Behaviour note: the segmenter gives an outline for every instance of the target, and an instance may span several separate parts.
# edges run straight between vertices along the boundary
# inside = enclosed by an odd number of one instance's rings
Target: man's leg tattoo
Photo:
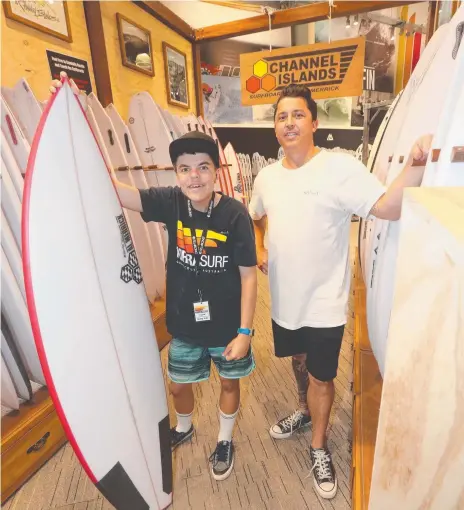
[[[306,366],[306,353],[301,355],[297,355],[292,357],[292,366],[294,373],[297,385],[299,402],[299,409],[306,414],[309,414],[309,410],[307,402],[307,394],[309,383],[309,375]]]

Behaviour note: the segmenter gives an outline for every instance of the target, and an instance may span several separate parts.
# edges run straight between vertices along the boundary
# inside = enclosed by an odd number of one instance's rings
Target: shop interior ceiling
[[[285,1],[223,0],[168,0],[163,2],[143,1],[135,1],[144,9],[157,17],[162,16],[166,21],[166,13],[172,28],[182,31],[185,36],[193,42],[209,41],[235,37],[267,30],[270,16],[273,30],[299,24],[314,22],[329,18],[329,11],[332,18],[345,17],[355,14],[376,11],[410,4],[423,3],[423,0],[402,0],[362,1],[338,0],[331,2],[324,0],[301,1],[289,0]]]

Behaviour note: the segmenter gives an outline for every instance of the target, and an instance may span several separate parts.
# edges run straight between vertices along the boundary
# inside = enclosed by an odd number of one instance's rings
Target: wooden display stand
[[[22,404],[19,411],[10,413],[2,418],[1,461],[1,496],[2,504],[31,476],[64,445],[67,439],[57,415],[47,389],[43,386],[35,394],[33,402]]]
[[[35,393],[33,402],[24,403],[20,407],[19,411],[10,413],[2,418],[1,427],[1,500],[2,504],[9,498],[61,448],[67,441],[65,433],[57,414],[47,388],[43,387]],[[171,338],[166,328],[166,307],[164,298],[152,304],[151,309],[158,345],[160,351],[168,344]]]
[[[366,317],[366,292],[359,263],[356,259],[354,275],[355,281],[354,291],[355,301],[355,324],[354,347],[353,376],[353,437],[352,460],[352,510],[367,510],[368,506],[378,425],[382,386],[382,380],[376,360],[372,352],[368,337]]]
[[[151,306],[152,315],[158,346],[160,351],[168,344],[171,339],[171,336],[168,332],[166,326],[166,302],[164,297],[154,301],[156,302]]]

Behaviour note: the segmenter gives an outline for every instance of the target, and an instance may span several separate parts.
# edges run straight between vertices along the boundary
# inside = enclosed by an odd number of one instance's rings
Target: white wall
[[[161,2],[167,7],[195,29],[231,21],[236,21],[260,15],[259,13],[219,6],[194,0],[183,0],[181,1],[167,1]],[[272,45],[278,47],[289,47],[291,44],[291,27],[271,31],[272,41]],[[241,36],[232,39],[257,44],[269,45],[269,30],[263,32]]]

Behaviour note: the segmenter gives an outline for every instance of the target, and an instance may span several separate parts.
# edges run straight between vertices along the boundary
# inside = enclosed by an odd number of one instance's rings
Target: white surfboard
[[[107,166],[107,168],[112,168],[111,159],[104,143],[99,127],[92,109],[90,105],[87,105],[86,112],[87,118],[94,134]],[[133,237],[133,232],[132,232],[130,223],[128,221],[128,227],[130,231],[131,237]],[[126,213],[125,209],[124,211],[125,215]],[[166,234],[167,237],[167,231]]]
[[[230,167],[228,166],[228,162],[224,152],[223,147],[219,139],[215,130],[209,121],[210,120],[200,119],[206,126],[210,134],[216,142],[218,144],[219,150],[220,161],[223,166],[222,170],[224,178],[226,189],[228,195],[234,198],[235,194],[233,187],[232,180],[230,173]]]
[[[198,117],[198,118],[194,124],[189,116],[184,122],[187,127],[187,129],[191,131],[193,125],[197,131],[198,130],[212,137],[213,137],[211,130],[208,129],[202,117]],[[227,182],[224,171],[224,167],[217,170],[217,178],[215,184],[215,191],[225,193],[227,196],[228,192],[226,181]],[[222,164],[221,158],[220,163]]]
[[[24,174],[26,169],[30,150],[30,145],[19,126],[19,125],[14,115],[2,96],[0,97],[1,113],[1,128],[6,138],[10,148],[13,153],[18,166],[20,169],[22,174]]]
[[[24,179],[19,168],[12,152],[4,135],[2,130],[1,135],[1,155],[2,159],[7,166],[9,170],[9,174],[14,186],[17,193],[19,199],[22,201],[23,188],[24,184]]]
[[[15,278],[17,284],[25,301],[26,301],[22,265],[21,254],[16,242],[12,231],[5,216],[3,209],[1,211],[1,245],[7,258]]]
[[[373,164],[372,173],[385,185],[389,168],[393,159],[393,155],[408,108],[417,88],[439,49],[440,45],[446,34],[447,27],[442,25],[435,33],[426,47],[403,92],[388,123],[386,130]],[[372,290],[372,277],[375,267],[381,228],[385,220],[370,217],[368,235],[364,247],[364,255],[363,274],[367,290],[367,303],[371,302]]]
[[[246,195],[244,187],[244,182],[241,170],[241,168],[234,149],[231,143],[229,142],[224,150],[225,157],[230,165],[230,172],[235,198],[240,201],[246,206],[248,202]]]
[[[200,126],[203,125],[205,126],[206,133],[210,135],[216,142],[218,146],[219,150],[220,163],[222,165],[220,174],[222,191],[229,196],[234,197],[234,192],[227,159],[224,153],[222,145],[214,129],[208,120],[206,120],[200,117],[198,119]]]
[[[25,78],[21,78],[12,89],[2,87],[2,93],[20,126],[29,144],[31,144],[42,113],[42,108]]]
[[[16,191],[12,180],[10,174],[8,166],[5,162],[1,157],[2,166],[1,173],[2,179],[2,186],[1,195],[2,209],[14,235],[14,238],[19,250],[22,251],[21,230],[21,203]]]
[[[112,103],[105,108],[111,119],[121,146],[124,151],[126,160],[130,168],[130,172],[135,186],[139,189],[147,189],[148,185],[142,165],[129,129]],[[149,221],[146,225],[150,238],[155,264],[157,268],[165,268],[167,248],[167,232],[162,225]],[[165,271],[161,273],[156,272],[157,284],[157,288],[161,289],[162,295],[165,290]]]
[[[163,117],[170,132],[173,140],[178,138],[183,133],[179,130],[178,126],[174,120],[174,117],[169,110],[163,109],[162,108],[158,106],[160,112]]]
[[[464,174],[463,169],[464,157],[464,44],[462,40],[464,36],[464,21],[456,29],[456,45],[453,49],[452,56],[456,63],[456,69],[448,90],[444,106],[434,136],[432,146],[432,154],[428,159],[421,186],[464,186]]]
[[[18,410],[20,405],[10,373],[4,359],[3,353],[2,351],[1,362],[1,404],[9,408],[14,410]]]
[[[183,123],[187,132],[198,130],[199,130],[201,126],[200,127],[201,122],[200,118],[196,118],[195,116],[188,114],[190,115],[183,116],[182,115],[181,120]]]
[[[249,190],[252,190],[253,186],[253,179],[252,170],[251,159],[248,153],[244,156],[244,161],[245,165],[244,165],[247,184]]]
[[[26,401],[30,400],[32,397],[32,390],[30,382],[27,376],[27,373],[18,354],[15,350],[15,346],[12,338],[8,336],[8,332],[4,324],[2,322],[1,339],[1,348],[2,356],[8,369],[17,396]]]
[[[153,187],[166,186],[177,186],[178,184],[169,153],[169,148],[172,138],[156,103],[148,92],[141,92],[132,96],[129,107],[129,114],[128,125],[145,173],[145,177],[148,185]],[[168,243],[168,233],[164,224],[161,231],[166,254]],[[146,167],[158,166],[165,169],[151,170]]]
[[[187,131],[186,127],[182,121],[180,116],[176,115],[173,114],[172,117],[174,124],[176,125],[177,131],[179,134],[179,136],[181,136],[186,133],[187,133]]]
[[[376,135],[372,149],[370,152],[367,167],[370,172],[372,172],[374,168],[377,156],[381,146],[390,120],[401,97],[401,92],[400,92],[389,107],[380,125]],[[358,236],[358,256],[364,281],[366,284],[365,253],[365,247],[369,242],[373,224],[373,219],[371,218],[366,219],[360,218]]]
[[[160,358],[151,315],[142,282],[140,269],[126,221],[104,159],[86,117],[69,85],[66,81],[47,105],[37,131],[26,176],[23,205],[24,273],[29,312],[37,345],[47,384],[58,414],[73,448],[88,476],[114,507],[137,510],[166,508],[172,501],[172,464],[167,403]],[[51,195],[54,201],[44,201]]]
[[[138,212],[125,209],[124,210],[130,225],[130,229],[134,239],[135,248],[142,273],[143,280],[148,298],[152,304],[163,292],[163,285],[158,286],[160,280],[163,275],[162,267],[156,267],[154,263],[154,256],[146,225]],[[132,186],[135,185],[114,127],[110,118],[96,96],[92,93],[88,95],[88,105],[91,107],[100,131],[102,142],[105,146],[109,156],[114,173],[119,182]]]
[[[160,112],[151,95],[147,92],[140,92],[132,96],[129,107],[129,119],[128,124],[140,158],[144,166],[156,165],[160,167],[172,167],[172,164],[169,153],[169,145],[172,140],[169,130]],[[148,179],[152,181],[151,185],[166,186],[177,186],[177,181],[174,170],[160,170],[148,173]]]
[[[159,110],[158,106],[148,92],[141,92],[132,96],[129,107],[129,115],[128,126],[137,149],[138,154],[144,167],[156,166],[166,168],[163,170],[151,170],[145,169],[145,176],[148,185],[153,187],[168,186],[177,186],[178,184],[174,169],[170,169],[172,165],[169,153],[169,145],[172,140],[169,130]],[[162,229],[163,243],[166,255],[169,241],[166,227],[163,224]]]
[[[2,291],[2,297],[1,304],[2,312],[8,323],[12,336],[26,367],[30,379],[40,384],[45,384],[45,380],[33,337],[31,325],[25,302],[19,288],[8,260],[2,247],[1,279]]]
[[[392,161],[387,174],[386,185],[390,185],[402,169],[415,140],[422,135],[435,132],[447,95],[450,91],[450,84],[457,69],[456,60],[453,59],[453,50],[456,44],[456,28],[458,23],[464,21],[464,8],[460,8],[448,24],[446,32],[438,50],[414,91],[399,133]],[[372,262],[374,269],[371,276],[371,285],[368,289],[367,310],[367,317],[369,336],[373,351],[379,365],[380,373],[384,374],[388,333],[396,270],[396,256],[401,220],[393,222],[384,221],[375,226],[373,232],[376,254]],[[404,90],[404,96],[412,92]]]

